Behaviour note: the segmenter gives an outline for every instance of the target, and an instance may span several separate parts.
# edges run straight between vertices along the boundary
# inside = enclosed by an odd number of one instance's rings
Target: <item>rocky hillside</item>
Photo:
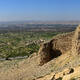
[[[54,59],[55,57],[58,62],[58,57],[62,56],[62,55],[66,54],[66,56],[70,55],[68,58],[69,60],[71,57],[75,57],[73,58],[76,59],[75,61],[77,60],[77,62],[78,65],[79,63],[79,57],[77,56],[80,56],[79,53],[80,55],[80,26],[78,26],[76,30],[74,31],[76,32],[73,32],[63,35],[60,36],[60,35],[57,36],[50,41],[46,43],[42,44],[40,51],[39,50],[39,54],[40,58],[39,56],[40,65],[43,65],[53,59]],[[76,80],[78,77],[79,79],[78,80],[80,80],[80,73],[79,70],[80,72],[79,67],[80,69],[79,65],[78,68],[76,68],[77,65],[76,65],[76,66],[72,68],[70,67],[64,70],[64,69],[61,71],[57,73],[53,73],[55,72],[48,74],[50,75],[47,75],[44,77],[40,79],[37,80]],[[70,63],[71,63],[72,65],[73,61],[69,61],[68,63],[68,66],[70,66],[69,62]],[[63,59],[63,57],[66,57],[64,56],[61,58],[59,59]],[[67,64],[67,63],[63,63],[66,64]],[[73,64],[76,64],[77,63],[75,63]],[[65,60],[63,61],[65,62]],[[57,65],[56,67],[58,67]]]
[[[49,41],[42,44],[40,48],[38,53],[35,53],[31,55],[28,59],[25,59],[21,61],[17,61],[14,65],[13,62],[14,61],[8,61],[1,64],[1,62],[0,65],[1,65],[0,68],[0,79],[3,80],[80,80],[80,26],[78,26],[76,30],[73,32],[68,33],[55,36],[54,38],[53,36],[53,39]],[[10,62],[11,64],[11,65],[9,64]],[[4,66],[6,67],[3,67]]]
[[[69,51],[71,50],[72,46],[72,40],[74,33],[75,32],[70,32],[72,33],[68,33],[60,35],[55,36],[52,40],[45,43],[41,45],[41,47],[38,53],[39,55],[40,61],[40,65],[42,65],[47,62],[54,58],[56,58],[63,54],[64,54]]]

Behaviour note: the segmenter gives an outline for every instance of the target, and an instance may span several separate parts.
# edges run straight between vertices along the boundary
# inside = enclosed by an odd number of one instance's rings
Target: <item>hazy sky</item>
[[[22,20],[20,21],[25,20],[45,20],[43,21],[47,20],[45,21],[49,20],[52,21],[50,20],[54,21],[52,20],[56,21],[54,20],[80,20],[80,0],[0,0],[0,21],[13,21]]]

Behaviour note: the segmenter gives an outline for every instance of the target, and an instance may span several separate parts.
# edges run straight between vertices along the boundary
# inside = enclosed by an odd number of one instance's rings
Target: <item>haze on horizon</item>
[[[73,21],[78,20],[76,21],[80,20],[80,1],[78,0],[0,0],[0,21],[21,21],[30,20],[34,20],[38,21],[36,20],[45,21],[66,21],[71,20]]]

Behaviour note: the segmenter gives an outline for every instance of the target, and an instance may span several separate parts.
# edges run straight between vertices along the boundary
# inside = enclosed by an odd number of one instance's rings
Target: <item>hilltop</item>
[[[78,26],[76,30],[72,32],[67,33],[58,35],[54,37],[50,40],[41,44],[41,46],[38,52],[39,53],[33,53],[28,59],[24,59],[20,61],[15,60],[11,62],[12,61],[8,61],[1,63],[0,64],[1,64],[0,73],[0,79],[3,80],[80,80],[80,57],[79,59],[80,55],[80,26]],[[3,67],[4,66],[6,67]]]

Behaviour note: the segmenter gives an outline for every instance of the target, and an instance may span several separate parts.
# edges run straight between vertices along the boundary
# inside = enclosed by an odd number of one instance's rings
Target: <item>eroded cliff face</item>
[[[48,42],[42,44],[40,49],[38,53],[39,57],[39,63],[44,66],[47,65],[44,63],[50,64],[46,62],[49,62],[47,61],[52,62],[49,60],[52,60],[55,64],[54,64],[53,65],[54,70],[56,69],[54,67],[56,63],[57,64],[59,65],[56,65],[57,68],[58,66],[58,69],[62,69],[62,70],[57,72],[57,74],[55,71],[53,71],[50,73],[49,74],[37,79],[38,80],[74,80],[72,79],[76,80],[80,80],[80,57],[79,59],[80,55],[80,24],[75,31],[67,34],[64,34],[58,35]],[[64,66],[64,67],[61,66],[65,65]],[[55,58],[57,59],[54,59]],[[43,65],[44,64],[46,65]],[[69,66],[66,66],[67,65]]]
[[[47,62],[53,59],[54,58],[56,58],[63,54],[67,53],[69,51],[74,50],[71,52],[76,52],[76,50],[79,52],[78,49],[80,49],[80,46],[79,48],[77,44],[79,44],[80,42],[77,38],[80,38],[80,33],[79,35],[80,31],[79,29],[80,29],[79,27],[78,27],[75,32],[71,32],[69,33],[58,35],[48,42],[42,44],[38,53],[39,57],[40,66],[41,65],[42,65]],[[76,48],[75,47],[76,45]]]

